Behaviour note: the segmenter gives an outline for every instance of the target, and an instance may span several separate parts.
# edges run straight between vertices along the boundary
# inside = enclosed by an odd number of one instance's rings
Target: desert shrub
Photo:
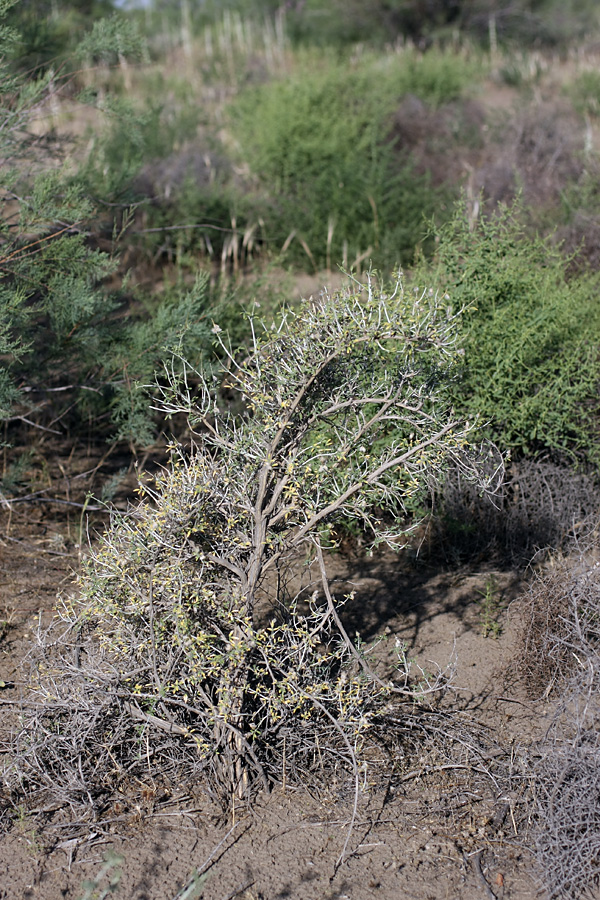
[[[589,161],[585,159],[585,146],[586,138],[582,121],[567,101],[556,98],[551,102],[524,102],[509,116],[498,116],[490,132],[492,141],[477,168],[473,180],[474,195],[480,188],[489,206],[501,204],[512,205],[518,197],[530,220],[550,233],[556,225],[556,215],[566,185],[576,184],[583,178]]]
[[[520,667],[531,695],[554,698],[556,706],[547,735],[533,754],[531,776],[534,822],[531,834],[540,878],[550,898],[568,898],[592,895],[599,882],[600,816],[598,804],[600,757],[598,734],[600,719],[599,689],[600,685],[600,588],[597,519],[592,519],[587,531],[581,534],[565,556],[556,556],[533,581],[521,609],[524,633]]]
[[[487,554],[519,567],[528,565],[534,556],[538,562],[547,551],[566,548],[583,527],[600,509],[600,496],[595,478],[566,466],[542,460],[522,459],[509,465],[504,481],[492,497],[484,495],[456,467],[448,469],[435,497],[426,543],[420,551],[458,564]],[[494,458],[481,459],[480,467],[493,472]]]
[[[384,705],[426,697],[440,682],[414,682],[401,646],[394,677],[384,681],[371,669],[366,648],[349,640],[328,582],[325,555],[328,529],[342,516],[360,522],[376,542],[403,542],[399,517],[387,527],[375,511],[384,506],[401,516],[411,497],[455,455],[465,462],[466,433],[445,404],[445,387],[457,357],[457,318],[433,295],[405,293],[398,282],[390,293],[371,279],[309,305],[261,333],[254,322],[254,348],[241,362],[230,355],[224,385],[233,394],[228,408],[212,383],[198,372],[199,388],[193,393],[185,377],[163,392],[163,409],[174,414],[187,411],[196,441],[189,452],[173,445],[170,463],[153,486],[141,484],[142,503],[115,524],[90,555],[75,598],[63,604],[60,623],[41,643],[29,677],[30,694],[23,706],[22,728],[17,736],[11,769],[27,791],[47,790],[81,810],[126,779],[202,777],[222,798],[245,797],[282,779],[301,782],[321,767],[354,769],[368,736],[384,721]],[[312,564],[306,591],[294,588],[290,577],[303,558]],[[392,436],[377,453],[374,442],[385,433]]]
[[[543,755],[534,769],[533,780],[537,802],[538,825],[534,833],[534,852],[540,881],[552,900],[593,896],[600,879],[598,859],[600,852],[600,817],[598,809],[598,798],[600,791],[600,749],[597,732],[599,711],[596,706],[594,718],[590,716],[585,731],[567,741],[563,736],[543,748]]]
[[[485,149],[484,136],[487,130],[487,119],[484,109],[476,100],[464,99],[443,104],[434,109],[412,94],[407,94],[397,107],[392,118],[388,139],[394,155],[399,162],[408,157],[414,160],[416,173],[422,175],[426,174],[432,187],[439,192],[439,203],[435,212],[436,221],[440,224],[450,216],[461,185],[467,184],[467,190],[471,191],[472,182],[479,170],[475,166],[479,165]],[[431,254],[433,247],[430,239],[426,239],[418,251]]]
[[[597,461],[597,388],[599,377],[598,339],[600,324],[594,277],[586,274],[567,279],[567,260],[541,238],[528,236],[519,222],[518,205],[470,223],[464,209],[459,209],[452,222],[439,229],[436,259],[432,264],[424,263],[415,275],[448,290],[456,308],[465,307],[465,367],[462,379],[456,384],[456,405],[467,417],[479,417],[493,441],[521,456],[550,451],[557,459],[562,458]]]
[[[598,165],[591,148],[590,125],[573,107],[579,104],[554,96],[551,100],[523,100],[509,115],[501,114],[486,121],[487,138],[480,126],[481,151],[471,157],[468,190],[472,212],[475,218],[482,200],[488,213],[497,210],[500,205],[512,205],[518,197],[520,214],[529,235],[536,230],[569,257],[568,274],[590,267],[598,271]],[[432,127],[431,134],[438,134],[438,129]]]
[[[595,520],[590,516],[586,523],[580,523],[580,532],[565,555],[553,557],[550,564],[532,581],[523,609],[524,637],[522,660],[523,672],[532,696],[556,694],[566,695],[568,685],[582,673],[595,672],[594,678],[598,678],[600,670],[598,619],[600,601],[597,530],[589,525]]]
[[[423,217],[440,205],[441,192],[432,186],[427,173],[417,172],[410,153],[395,152],[389,137],[392,113],[400,97],[409,92],[434,106],[464,91],[468,66],[462,58],[434,54],[422,56],[408,51],[382,61],[366,57],[350,68],[346,62],[313,65],[290,78],[269,83],[243,93],[232,107],[233,129],[244,159],[250,166],[259,187],[274,199],[267,223],[268,236],[286,247],[296,234],[289,251],[306,264],[308,253],[314,265],[346,262],[348,266],[362,254],[387,267],[412,260],[416,244],[423,238]]]

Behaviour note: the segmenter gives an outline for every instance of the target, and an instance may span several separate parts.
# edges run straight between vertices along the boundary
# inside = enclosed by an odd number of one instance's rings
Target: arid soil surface
[[[208,900],[280,900],[331,900],[474,898],[531,898],[541,896],[528,846],[527,812],[516,796],[505,796],[493,777],[494,746],[516,755],[544,730],[544,703],[531,701],[518,674],[520,581],[518,573],[497,569],[486,559],[459,569],[386,554],[373,557],[353,550],[332,558],[333,586],[342,594],[350,581],[356,594],[343,613],[350,634],[359,629],[366,641],[382,636],[378,651],[382,667],[399,639],[408,643],[410,654],[429,672],[454,661],[456,671],[442,710],[466,734],[487,733],[490,752],[462,767],[458,757],[431,754],[430,748],[403,762],[394,776],[372,783],[367,770],[363,774],[355,824],[348,839],[354,796],[353,780],[314,785],[304,793],[282,787],[250,809],[237,809],[233,818],[212,805],[202,790],[158,791],[141,806],[117,800],[102,820],[75,838],[50,818],[45,827],[25,808],[6,808],[0,821],[0,899],[11,900],[97,897],[105,894],[84,893],[83,881],[99,874],[105,854],[111,847],[124,857],[118,894],[126,900],[171,900],[177,896],[200,896]],[[8,754],[12,704],[20,689],[19,663],[34,640],[37,624],[51,616],[57,593],[69,589],[79,561],[81,508],[45,502],[25,502],[3,511],[0,526],[1,581],[0,586],[0,671],[2,714],[0,753]],[[195,869],[208,875],[200,894],[180,893]]]

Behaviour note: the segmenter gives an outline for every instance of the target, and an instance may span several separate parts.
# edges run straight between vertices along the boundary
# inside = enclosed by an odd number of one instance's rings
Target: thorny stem
[[[358,481],[351,484],[342,495],[338,497],[315,515],[292,535],[286,543],[285,551],[280,551],[274,554],[266,561],[263,567],[263,573],[285,552],[296,547],[308,536],[316,531],[318,525],[336,512],[352,497],[364,488],[365,484],[372,485],[377,483],[383,474],[392,468],[399,466],[428,447],[435,444],[456,427],[458,422],[452,421],[430,438],[412,447],[403,454],[383,464],[362,481]],[[269,524],[273,525],[273,519]]]

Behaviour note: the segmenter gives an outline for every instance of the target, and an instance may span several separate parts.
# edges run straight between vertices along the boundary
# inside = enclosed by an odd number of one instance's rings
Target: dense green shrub
[[[407,48],[382,59],[366,54],[354,61],[317,60],[311,51],[295,75],[243,89],[232,106],[231,125],[238,147],[235,162],[242,163],[237,175],[231,168],[232,144],[216,139],[215,113],[190,100],[189,86],[176,78],[165,79],[155,72],[139,94],[152,93],[148,100],[119,96],[102,100],[109,127],[93,135],[84,173],[91,193],[105,203],[143,203],[144,225],[141,247],[153,258],[179,259],[188,251],[216,257],[227,256],[229,244],[243,239],[252,228],[253,243],[277,252],[284,247],[294,262],[317,267],[371,260],[389,270],[400,261],[410,262],[424,234],[423,218],[446,205],[456,186],[433,186],[428,171],[418,171],[409,149],[397,141],[391,119],[400,99],[410,93],[434,109],[465,94],[473,81],[473,62],[462,55],[432,50],[425,55]],[[145,182],[148,169],[161,165],[169,191],[152,191]],[[224,163],[205,180],[197,162],[208,155]],[[252,183],[241,173],[251,169]],[[173,177],[166,177],[171,164]]]
[[[414,277],[418,280],[427,279],[447,292],[455,309],[465,307],[465,365],[462,379],[456,384],[455,403],[464,414],[486,424],[486,432],[503,447],[524,454],[546,452],[596,463],[600,457],[597,438],[598,420],[598,385],[600,381],[600,305],[598,301],[598,277],[586,274],[567,279],[567,260],[543,238],[529,236],[520,223],[518,205],[492,216],[484,216],[471,225],[464,209],[460,208],[452,221],[438,230],[436,259],[431,263],[422,262]]]
[[[50,4],[45,0],[15,0],[8,12],[7,20],[9,25],[14,28],[18,36],[10,53],[12,65],[21,70],[27,72],[64,64],[69,53],[73,52],[86,30],[98,19],[114,11],[114,4],[109,0],[70,0],[66,2],[55,0]]]
[[[97,249],[102,235],[101,214],[89,197],[90,175],[56,168],[54,154],[61,145],[59,139],[35,140],[30,129],[34,116],[59,94],[65,82],[50,71],[41,77],[11,75],[7,56],[1,62],[0,114],[0,156],[2,163],[0,194],[0,418],[33,421],[62,435],[83,414],[112,419],[112,435],[144,442],[150,439],[152,426],[141,384],[150,382],[163,357],[177,347],[197,358],[210,345],[206,317],[211,300],[207,278],[200,278],[192,289],[181,288],[147,304],[130,289],[108,290],[107,281],[117,270],[116,239]],[[108,52],[107,39],[119,36],[121,50],[139,50],[129,29],[120,34],[115,19],[94,29],[97,46],[91,39],[82,45],[86,55]],[[10,49],[18,37],[5,27],[0,33],[3,49]],[[1,2],[0,13],[10,4]]]
[[[391,115],[400,98],[410,92],[434,106],[463,92],[469,80],[469,66],[462,58],[435,54],[421,55],[409,51],[380,60],[366,57],[351,65],[346,62],[317,62],[286,80],[275,81],[245,92],[232,108],[232,120],[242,159],[249,164],[258,184],[273,200],[266,216],[268,234],[281,246],[293,234],[299,238],[290,245],[299,259],[309,252],[317,265],[333,262],[350,264],[363,252],[383,267],[411,261],[415,247],[423,237],[423,218],[440,206],[440,193],[432,188],[428,176],[416,174],[413,159],[407,154],[395,153],[389,138]]]

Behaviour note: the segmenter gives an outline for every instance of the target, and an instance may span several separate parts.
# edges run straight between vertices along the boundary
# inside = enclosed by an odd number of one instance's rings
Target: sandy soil
[[[323,784],[303,793],[280,789],[251,809],[235,810],[235,822],[212,805],[201,790],[168,793],[157,790],[144,805],[130,806],[117,800],[104,820],[77,839],[64,838],[54,822],[40,828],[24,808],[13,810],[5,799],[0,821],[0,900],[79,898],[106,895],[84,893],[83,880],[99,874],[106,851],[112,848],[124,856],[118,894],[126,900],[168,900],[199,895],[207,900],[280,900],[331,900],[474,898],[532,898],[540,895],[519,817],[493,788],[469,772],[428,766],[417,758],[400,777],[371,785],[367,774],[361,787],[357,819],[341,861],[352,812],[353,784]],[[375,558],[351,552],[333,558],[334,587],[341,595],[350,580],[356,596],[343,612],[348,629],[359,629],[367,641],[381,635],[379,651],[382,667],[398,639],[406,641],[420,665],[430,670],[456,660],[454,686],[444,703],[458,715],[483,724],[502,747],[526,745],[543,729],[545,708],[531,702],[514,671],[519,642],[519,576],[481,561],[475,567],[450,570],[384,554]],[[0,620],[4,622],[0,644],[1,753],[7,754],[11,704],[7,703],[19,689],[18,663],[30,647],[38,621],[51,615],[56,594],[69,586],[78,564],[79,511],[47,503],[23,503],[0,520]],[[208,876],[200,894],[179,893],[196,869]],[[482,599],[492,575],[495,580],[494,603],[486,607]]]

